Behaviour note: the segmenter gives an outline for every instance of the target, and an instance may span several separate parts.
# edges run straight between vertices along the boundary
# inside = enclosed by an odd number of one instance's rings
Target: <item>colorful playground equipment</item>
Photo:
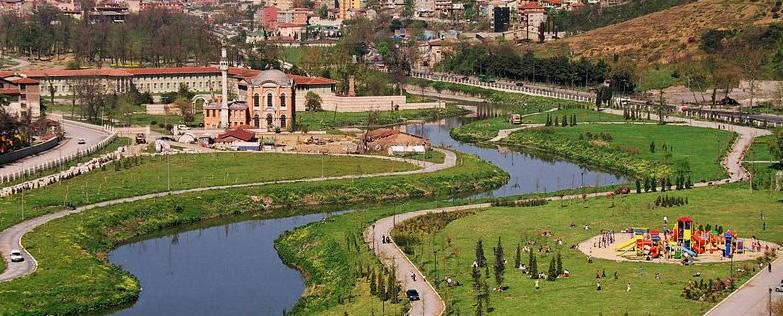
[[[655,258],[678,259],[694,259],[700,255],[707,253],[712,254],[719,250],[722,256],[729,258],[734,254],[746,251],[744,240],[739,238],[735,232],[729,230],[721,234],[718,228],[702,227],[697,228],[691,217],[681,216],[670,230],[666,226],[661,230],[642,228],[634,228],[632,238],[615,246],[615,250],[622,256],[635,256],[644,258],[648,260]]]

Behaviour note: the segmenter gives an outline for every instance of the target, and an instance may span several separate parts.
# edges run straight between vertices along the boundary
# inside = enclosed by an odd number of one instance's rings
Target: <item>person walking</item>
[[[413,282],[417,281],[416,280],[416,274],[412,272],[411,273],[411,277]]]
[[[630,281],[628,284],[627,282],[627,286],[626,291],[629,292],[631,291],[631,286]]]
[[[597,282],[596,286],[596,290],[599,291],[603,290],[602,289],[602,287],[600,282],[601,281]]]
[[[769,263],[768,264],[768,272],[771,272],[772,270],[771,262]]]
[[[668,225],[668,217],[666,216],[664,216],[663,219],[665,225]]]
[[[538,290],[539,288],[539,280],[536,279],[535,282],[535,289]]]

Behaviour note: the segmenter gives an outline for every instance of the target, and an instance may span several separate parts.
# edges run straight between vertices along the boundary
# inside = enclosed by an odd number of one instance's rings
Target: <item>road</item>
[[[0,282],[9,281],[32,273],[37,269],[38,264],[34,257],[23,247],[21,240],[24,234],[50,221],[87,210],[124,203],[146,200],[160,197],[213,190],[217,190],[260,186],[273,184],[298,183],[333,180],[353,179],[416,174],[429,173],[453,167],[456,165],[457,156],[454,152],[441,149],[435,149],[445,154],[444,162],[439,164],[401,158],[377,156],[378,159],[401,161],[414,164],[423,168],[417,170],[398,172],[391,172],[362,175],[355,175],[274,181],[230,185],[212,186],[149,194],[101,202],[83,206],[71,210],[67,209],[41,216],[25,221],[0,232],[0,251],[7,264],[7,268],[0,276]],[[20,249],[25,259],[23,262],[10,262],[9,254],[11,249]]]
[[[705,314],[707,316],[742,316],[740,315],[754,316],[769,315],[769,302],[771,297],[772,301],[779,298],[783,298],[783,294],[773,290],[783,281],[783,260],[779,256],[772,264],[772,272],[768,272],[766,268],[757,274],[738,289]],[[771,295],[768,289],[773,289]]]
[[[66,120],[60,120],[67,138],[58,146],[47,151],[6,164],[0,165],[0,177],[13,174],[46,162],[55,161],[63,157],[83,151],[97,144],[102,140],[110,136],[110,133],[96,128],[90,128],[75,124]],[[77,138],[84,138],[86,143],[81,145],[77,143]]]
[[[388,244],[382,242],[382,236],[389,236],[396,223],[432,212],[446,212],[470,209],[480,209],[492,206],[485,203],[438,209],[409,212],[381,219],[365,231],[365,240],[374,250],[377,257],[388,267],[393,266],[397,272],[397,280],[403,285],[403,290],[410,289],[416,289],[421,299],[411,303],[410,315],[422,316],[441,315],[445,310],[445,304],[430,282],[426,280],[418,269],[393,242]],[[687,124],[691,126],[718,129],[725,129],[736,132],[738,136],[735,142],[721,163],[728,173],[729,178],[714,183],[724,183],[740,181],[748,177],[748,173],[742,166],[742,159],[755,137],[772,134],[767,130],[742,126],[737,126],[714,122],[690,120]],[[730,307],[729,313],[718,315],[741,315],[733,312],[739,310],[754,310],[759,308],[756,299],[767,293],[767,287],[754,287],[752,283],[744,290],[733,296],[737,296],[736,301],[719,303],[718,307],[725,304],[742,306],[737,308]],[[778,275],[774,273],[770,275],[757,275],[757,282],[765,284],[773,284],[783,279],[783,262],[779,258],[775,263]],[[492,142],[500,141],[515,131],[532,126],[531,125],[506,130],[500,130]],[[551,197],[547,200],[575,199],[582,198],[581,194],[561,197]],[[622,110],[603,109],[605,112],[622,115]],[[587,195],[593,197],[604,196],[611,192],[601,192]],[[710,183],[696,183],[694,187],[707,187]],[[411,273],[415,273],[418,279],[414,282],[410,277]],[[651,119],[658,120],[657,116],[651,115]],[[666,121],[675,121],[667,117]]]

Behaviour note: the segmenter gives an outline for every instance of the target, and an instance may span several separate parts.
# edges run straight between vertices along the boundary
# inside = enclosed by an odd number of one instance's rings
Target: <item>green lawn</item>
[[[430,280],[435,280],[433,250],[438,250],[437,268],[440,279],[446,274],[463,284],[457,288],[441,288],[441,294],[453,311],[466,314],[475,312],[471,273],[471,264],[475,259],[474,251],[477,240],[482,239],[490,268],[488,283],[491,289],[495,286],[492,269],[495,261],[492,249],[501,238],[507,265],[504,284],[509,287],[505,292],[491,294],[492,315],[594,315],[598,314],[665,315],[702,314],[715,303],[688,300],[680,295],[689,280],[697,281],[693,274],[700,272],[705,281],[719,277],[727,277],[730,267],[729,263],[696,265],[687,267],[669,264],[621,263],[597,259],[589,265],[584,254],[569,247],[598,234],[601,229],[618,231],[627,227],[660,227],[664,214],[671,219],[683,215],[691,216],[699,223],[719,224],[738,233],[745,238],[754,235],[762,239],[777,242],[783,241],[783,208],[780,203],[783,193],[756,192],[750,195],[744,183],[729,187],[707,188],[659,194],[689,197],[690,204],[684,208],[665,208],[650,210],[649,206],[658,194],[623,195],[612,202],[602,197],[586,201],[551,202],[545,206],[521,208],[495,207],[472,216],[456,220],[434,235],[422,235],[424,243],[414,250],[413,261],[426,272]],[[554,249],[551,254],[539,253],[535,245],[539,271],[547,272],[552,256],[559,250],[554,238],[562,238],[565,244],[561,251],[564,269],[571,271],[572,277],[552,282],[540,279],[541,289],[535,290],[533,280],[513,268],[516,243],[535,240]],[[606,271],[607,278],[601,280],[603,291],[597,292],[595,288],[597,270]],[[763,232],[758,215],[762,209],[767,215],[767,230]],[[752,270],[751,263],[736,263],[736,266]],[[547,238],[540,235],[543,230],[551,231],[555,236]],[[581,230],[582,224],[590,224],[590,231]],[[522,254],[522,262],[527,264],[528,254]],[[632,291],[626,292],[626,283],[631,283]],[[656,271],[662,275],[660,281],[654,278]],[[744,275],[738,282],[744,282],[750,275]],[[574,229],[568,227],[573,222],[580,228]],[[619,280],[612,279],[616,270]]]
[[[640,82],[637,88],[638,91],[643,91],[664,89],[671,86],[675,85],[679,79],[672,76],[672,75],[676,70],[677,65],[660,65],[657,69],[653,68],[642,72],[642,78],[640,78]],[[632,91],[628,91],[629,95]]]
[[[622,122],[626,120],[622,116],[603,112],[599,112],[587,109],[566,109],[562,110],[557,110],[552,112],[544,113],[523,117],[522,122],[526,124],[545,124],[549,115],[553,121],[556,116],[560,120],[564,115],[568,118],[569,122],[573,115],[576,115],[577,122],[578,124],[588,122]]]
[[[489,189],[501,185],[507,176],[499,169],[472,156],[460,155],[458,167],[427,174],[273,185],[225,190],[200,192],[154,199],[90,210],[48,223],[25,235],[23,242],[40,264],[39,269],[31,276],[0,284],[0,314],[80,314],[134,301],[140,289],[134,278],[106,261],[106,253],[124,241],[154,233],[163,228],[199,222],[224,216],[245,214],[252,218],[284,217],[322,210],[324,206],[345,208],[354,205],[366,205],[373,202],[392,200],[397,202],[414,197],[439,196]],[[319,236],[311,247],[296,246],[279,252],[285,261],[306,271],[311,289],[306,292],[317,303],[311,307],[320,310],[335,307],[339,301],[335,293],[357,293],[355,297],[344,296],[345,303],[363,300],[355,308],[364,309],[364,303],[376,305],[372,299],[360,293],[353,287],[360,267],[347,265],[331,266],[307,264],[310,257],[317,261],[333,257],[352,259],[336,251],[347,248],[345,232],[362,227],[370,220],[389,210],[403,211],[399,207],[385,209],[364,217],[368,212],[359,211],[342,216],[359,216],[351,226],[344,226],[345,222],[334,221],[312,224],[306,227],[329,227],[334,233],[327,236]],[[268,178],[284,176],[287,171],[292,169],[303,175],[314,172],[319,173],[319,168],[296,168],[281,160],[292,160],[293,156],[274,156],[274,161],[253,161],[252,157],[240,155],[229,161],[248,161],[259,170],[245,172]],[[357,246],[363,258],[371,258],[369,252],[359,239]],[[351,161],[346,161],[346,170],[353,170]],[[270,166],[273,162],[278,164],[271,168],[261,168],[257,166]],[[311,166],[317,161],[303,161]],[[313,206],[309,210],[296,207]]]
[[[435,163],[443,163],[445,159],[445,156],[442,152],[434,150],[430,150],[422,154],[417,154],[405,155],[401,157],[412,159],[430,162]]]
[[[572,160],[593,164],[637,176],[655,175],[656,177],[671,176],[682,169],[686,161],[694,183],[699,181],[719,179],[726,176],[725,170],[720,166],[719,162],[730,146],[736,134],[730,132],[712,129],[683,126],[647,124],[642,125],[620,124],[586,124],[573,127],[556,127],[525,130],[514,133],[502,141],[506,145],[524,146],[553,153]],[[655,142],[655,153],[651,152],[650,145]],[[604,133],[601,139],[594,136]],[[612,139],[606,139],[607,133]]]
[[[327,111],[309,112],[310,111],[297,113],[297,124],[303,126],[307,126],[309,130],[325,130],[343,127],[356,127],[365,128],[367,124],[370,112],[339,112]],[[387,125],[403,123],[408,120],[434,120],[439,118],[459,116],[469,113],[470,111],[449,105],[445,108],[431,109],[399,110],[400,111],[379,111],[376,125]]]
[[[414,170],[415,166],[401,162],[364,157],[276,154],[238,153],[214,153],[212,154],[184,154],[141,158],[140,164],[136,165],[131,159],[125,160],[122,168],[118,162],[110,165],[103,170],[98,170],[36,190],[28,191],[24,196],[24,218],[30,218],[61,209],[63,205],[81,205],[118,198],[150,193],[166,191],[170,172],[171,190],[220,185],[270,181],[288,179],[299,179],[326,176],[333,176]],[[0,229],[4,229],[22,220],[22,195],[14,195],[0,199]],[[321,166],[322,160],[324,167],[322,172]]]
[[[750,148],[744,160],[757,161],[770,161],[777,160],[770,151],[769,145],[774,141],[774,135],[768,135],[755,138],[753,143]]]

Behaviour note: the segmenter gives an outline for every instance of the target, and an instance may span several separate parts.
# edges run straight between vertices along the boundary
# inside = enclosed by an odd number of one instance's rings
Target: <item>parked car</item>
[[[83,145],[81,144],[86,144],[86,140],[83,138],[78,138],[77,140],[77,144]]]
[[[419,294],[417,290],[413,289],[408,289],[406,292],[406,296],[408,297],[410,301],[416,301],[420,300]]]
[[[515,84],[516,86],[521,87],[525,85],[526,84],[522,81],[516,81]]]
[[[10,258],[11,262],[22,262],[24,261],[24,257],[22,255],[21,251],[17,249],[12,249],[10,253]]]
[[[142,133],[140,133],[136,135],[135,142],[137,144],[145,144],[147,143],[145,135]]]
[[[520,114],[512,114],[510,117],[509,122],[512,124],[517,125],[522,123],[522,119]]]
[[[775,292],[783,292],[783,284],[781,284],[775,287]]]
[[[177,129],[180,130],[189,130],[190,128],[188,126],[184,125],[177,125]]]

